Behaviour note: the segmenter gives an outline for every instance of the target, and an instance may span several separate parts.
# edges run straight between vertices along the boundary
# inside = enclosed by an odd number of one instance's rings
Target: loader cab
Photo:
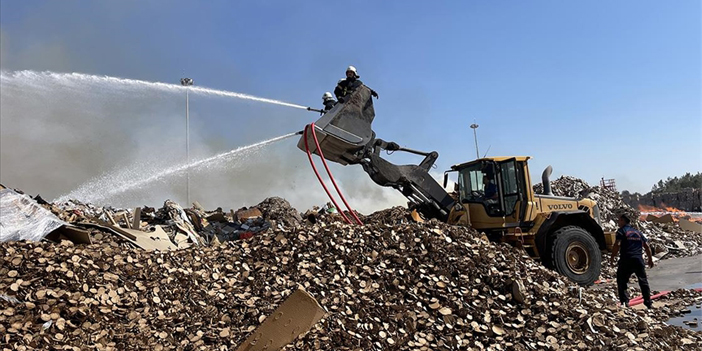
[[[478,228],[494,228],[518,226],[524,219],[526,200],[530,198],[530,180],[525,170],[527,157],[499,157],[479,159],[471,162],[453,166],[452,171],[458,172],[458,193],[459,201],[469,210],[472,226]]]

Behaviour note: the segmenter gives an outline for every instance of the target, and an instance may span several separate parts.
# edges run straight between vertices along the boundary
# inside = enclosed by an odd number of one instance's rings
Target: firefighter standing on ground
[[[346,78],[339,81],[334,91],[334,93],[340,103],[345,102],[346,98],[352,94],[357,88],[364,84],[357,78],[360,78],[355,67],[353,66],[349,66],[346,71]],[[374,90],[370,89],[372,97],[378,98],[378,94]]]
[[[650,294],[650,289],[646,275],[643,254],[644,249],[648,257],[648,264],[649,268],[653,268],[653,262],[651,250],[644,235],[639,231],[630,225],[630,220],[624,213],[618,218],[619,228],[616,234],[616,241],[612,249],[612,256],[611,260],[613,264],[617,256],[621,251],[616,277],[617,283],[619,300],[623,305],[628,306],[629,298],[627,294],[627,283],[632,273],[636,275],[642,292],[644,305],[650,309],[652,305]]]

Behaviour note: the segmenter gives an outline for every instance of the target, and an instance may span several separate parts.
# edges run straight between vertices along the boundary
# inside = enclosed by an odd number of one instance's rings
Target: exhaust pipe
[[[544,171],[542,174],[542,180],[543,190],[542,194],[545,195],[553,195],[551,190],[551,186],[549,178],[552,173],[552,167],[549,165]]]

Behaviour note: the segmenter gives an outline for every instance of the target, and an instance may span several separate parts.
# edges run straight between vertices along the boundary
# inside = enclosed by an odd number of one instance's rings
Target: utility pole
[[[193,85],[193,79],[189,78],[181,78],[181,85],[186,86],[186,156],[187,168],[186,172],[187,176],[186,191],[186,195],[188,206],[192,205],[191,204],[190,193],[190,168],[189,145],[189,91],[188,87]]]
[[[478,159],[480,158],[478,148],[477,133],[477,129],[479,126],[478,124],[474,123],[470,125],[470,128],[472,128],[474,132],[474,136],[476,152],[476,158]]]

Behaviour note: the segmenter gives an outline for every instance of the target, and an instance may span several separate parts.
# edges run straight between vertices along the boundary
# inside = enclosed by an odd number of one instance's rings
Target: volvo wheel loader
[[[453,225],[468,226],[485,233],[493,241],[505,242],[524,249],[534,258],[580,285],[591,285],[598,279],[601,267],[601,250],[606,249],[605,235],[602,228],[598,205],[590,199],[577,200],[572,198],[554,196],[551,192],[549,178],[552,170],[550,166],[542,173],[543,193],[535,194],[532,187],[532,177],[528,164],[529,156],[487,157],[455,165],[445,172],[443,187],[428,172],[438,158],[438,152],[425,152],[404,148],[395,143],[376,138],[371,126],[375,114],[369,88],[361,85],[346,102],[337,104],[314,124],[314,130],[325,159],[345,165],[360,164],[373,181],[381,186],[395,188],[408,198],[410,207],[428,218],[436,218]],[[395,165],[380,157],[381,150],[406,152],[425,156],[419,165]],[[448,174],[453,172],[457,174],[456,191],[451,195],[445,190]],[[311,145],[313,153],[320,154],[309,134],[307,144],[302,136],[297,147],[304,151]]]

